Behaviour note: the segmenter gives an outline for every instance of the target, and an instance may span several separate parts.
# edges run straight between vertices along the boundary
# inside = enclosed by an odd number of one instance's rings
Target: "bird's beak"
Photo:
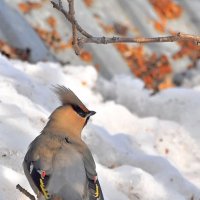
[[[87,115],[87,117],[89,117],[97,113],[94,111],[89,111]]]

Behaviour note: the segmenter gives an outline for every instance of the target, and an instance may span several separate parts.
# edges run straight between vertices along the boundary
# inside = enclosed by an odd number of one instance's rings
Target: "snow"
[[[154,96],[150,96],[150,91],[144,90],[143,88],[144,86],[142,82],[138,80],[134,80],[133,78],[125,76],[116,76],[110,82],[103,79],[99,80],[99,89],[105,98],[110,100],[114,99],[117,103],[122,104],[128,108],[132,112],[142,117],[151,116],[157,117],[161,119],[174,121],[178,123],[191,133],[194,138],[198,140],[197,142],[200,144],[200,137],[199,133],[200,127],[199,119],[200,115],[200,109],[198,109],[200,106],[200,94],[198,89],[194,90],[187,88],[178,88],[168,89]],[[200,82],[196,81],[197,85],[195,86],[198,88]],[[126,92],[130,90],[132,92]]]
[[[200,200],[200,141],[198,136],[200,109],[198,84],[194,89],[173,88],[164,91],[152,97],[149,91],[145,90],[141,81],[129,76],[116,76],[110,81],[104,80],[95,70],[92,66],[68,66],[62,67],[56,63],[38,63],[34,65],[24,62],[9,60],[0,55],[0,181],[0,200],[8,199],[10,200],[19,199],[23,200],[28,199],[15,188],[18,183],[33,193],[24,175],[21,164],[29,144],[40,132],[47,121],[50,113],[60,104],[51,89],[52,85],[61,84],[73,90],[86,105],[89,109],[97,111],[84,130],[82,136],[90,148],[96,161],[98,174],[106,200],[139,200],[166,200],[170,199],[177,200]]]

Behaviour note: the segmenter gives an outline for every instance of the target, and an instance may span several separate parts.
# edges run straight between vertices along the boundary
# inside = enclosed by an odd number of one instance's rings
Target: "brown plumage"
[[[44,128],[42,132],[51,133],[53,133],[57,135],[61,134],[62,135],[66,134],[66,136],[72,137],[77,136],[79,136],[80,139],[82,128],[83,130],[86,119],[81,117],[80,115],[76,113],[70,105],[66,105],[58,108],[52,113],[47,124]]]

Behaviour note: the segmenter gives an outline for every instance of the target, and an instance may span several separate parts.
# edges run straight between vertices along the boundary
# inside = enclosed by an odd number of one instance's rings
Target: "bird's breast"
[[[69,199],[81,199],[84,194],[86,181],[86,176],[85,169],[82,156],[71,144],[70,144],[63,146],[56,154],[52,162],[53,170],[51,177],[50,181],[49,179],[48,189],[50,193],[58,194],[64,199],[62,200]]]

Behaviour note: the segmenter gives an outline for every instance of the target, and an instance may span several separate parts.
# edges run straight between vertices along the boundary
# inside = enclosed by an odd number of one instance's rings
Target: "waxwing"
[[[54,90],[58,96],[62,104],[50,115],[49,120],[39,136],[36,137],[29,147],[24,159],[23,166],[25,174],[33,190],[36,194],[39,200],[103,200],[103,194],[97,176],[95,163],[92,155],[88,147],[81,139],[81,133],[88,120],[96,112],[92,111],[89,111],[85,106],[71,90],[62,86],[56,86]]]

